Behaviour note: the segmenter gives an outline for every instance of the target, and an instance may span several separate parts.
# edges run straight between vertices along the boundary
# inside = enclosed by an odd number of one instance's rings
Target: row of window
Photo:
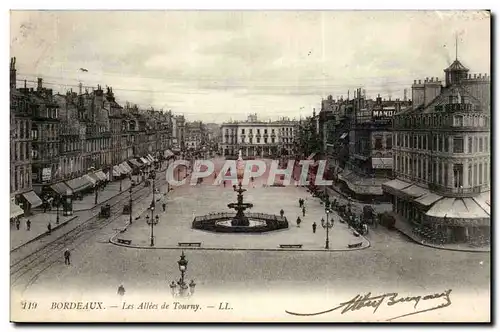
[[[12,182],[11,180],[11,192],[15,192],[15,191],[27,189],[31,187],[31,175],[30,177],[31,167],[29,166],[19,166],[21,167],[16,167],[14,170],[14,178]]]
[[[428,113],[430,114],[408,115],[409,116],[402,115],[394,117],[394,126],[411,127],[431,127],[448,126],[463,127],[461,126],[470,127],[485,127],[489,122],[489,116],[482,114],[459,115],[436,113]]]
[[[17,142],[13,143],[13,149],[11,149],[11,154],[10,159],[16,161],[24,161],[29,159],[29,142]]]
[[[395,156],[394,163],[396,172],[410,179],[433,183],[453,188],[472,187],[490,183],[490,179],[489,162],[477,162],[468,164],[467,177],[464,177],[464,165],[460,163],[451,164],[445,162],[441,162],[437,160],[433,161],[426,158],[406,156]]]
[[[441,152],[456,153],[480,153],[489,152],[489,137],[484,135],[480,136],[475,135],[472,137],[468,135],[467,142],[467,151],[465,148],[465,139],[461,136],[450,136],[442,134],[436,134],[428,136],[427,134],[396,134],[395,146],[406,148]],[[452,142],[450,147],[450,137]],[[432,137],[432,139],[428,139],[428,137]]]

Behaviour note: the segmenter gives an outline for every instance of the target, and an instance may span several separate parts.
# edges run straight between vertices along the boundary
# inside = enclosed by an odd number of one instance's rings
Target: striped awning
[[[43,203],[39,196],[33,191],[28,191],[30,192],[23,193],[22,196],[30,203],[32,208],[35,208],[43,204]]]
[[[50,188],[60,195],[65,195],[69,196],[73,194],[73,190],[66,184],[64,182],[60,182],[50,186]]]
[[[148,160],[142,157],[140,159],[144,164],[149,165],[151,162]]]
[[[66,183],[75,193],[84,190],[93,186],[92,182],[91,182],[83,176],[67,181],[66,182]]]
[[[149,161],[154,162],[155,158],[150,154],[149,155],[148,153],[147,158]]]
[[[127,161],[133,165],[133,166],[138,167],[142,167],[142,165],[135,159],[131,159]]]
[[[10,218],[15,218],[23,214],[24,214],[24,211],[22,209],[22,208],[15,204],[15,202],[14,198],[11,198],[10,205]]]
[[[123,163],[117,166],[119,167],[121,173],[124,174],[128,174],[129,172],[129,171],[126,166],[123,165]]]

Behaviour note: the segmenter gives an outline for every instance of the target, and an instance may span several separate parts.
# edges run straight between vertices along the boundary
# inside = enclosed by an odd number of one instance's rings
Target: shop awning
[[[128,174],[131,170],[131,169],[126,162],[123,162],[118,165],[120,169],[123,174]]]
[[[34,191],[28,191],[30,192],[23,193],[22,196],[30,203],[32,208],[35,208],[43,204],[42,200],[38,196]]]
[[[488,192],[484,192],[477,196],[473,197],[473,199],[488,215],[492,214],[490,212],[490,191],[486,191]]]
[[[340,139],[344,139],[348,134],[348,132],[343,133],[340,137]]]
[[[99,179],[97,179],[90,175],[92,174],[85,174],[87,175],[83,175],[83,178],[89,182],[93,184],[91,185],[96,185],[98,180]]]
[[[435,218],[435,221],[451,225],[464,226],[484,226],[489,224],[490,217],[472,198],[443,198],[433,205],[426,214],[429,218]]]
[[[418,198],[430,192],[429,191],[416,185],[410,185],[412,186],[402,189],[401,191],[406,194],[414,198]]]
[[[140,159],[144,164],[149,165],[151,162],[148,160],[142,157]]]
[[[73,194],[73,190],[66,184],[64,182],[60,182],[50,186],[50,188],[56,192],[58,194],[64,196],[70,196]]]
[[[93,184],[88,180],[84,177],[80,177],[67,181],[66,182],[66,183],[75,193],[84,190],[93,186]]]
[[[10,202],[10,218],[15,218],[23,214],[24,212],[21,207],[15,204],[15,200],[12,198]]]
[[[100,171],[98,171],[94,173],[100,181],[106,181],[108,180],[107,175],[103,172],[99,170]]]
[[[113,166],[113,173],[112,173],[114,177],[118,177],[120,176],[122,172],[121,168],[117,165]]]
[[[174,153],[170,150],[165,150],[164,153],[164,157],[166,158],[170,158],[174,156]]]
[[[118,165],[118,167],[121,173],[124,174],[128,174],[129,172],[129,171],[123,164],[119,164],[121,165]]]
[[[395,194],[396,192],[400,192],[403,189],[411,186],[413,184],[397,179],[393,179],[395,180],[392,180],[382,184],[382,189],[392,194]]]
[[[132,164],[135,167],[139,167],[139,168],[143,166],[135,159],[131,159],[127,161]]]
[[[148,154],[147,157],[148,160],[152,162],[154,162],[155,158],[152,156],[150,155],[152,154]]]
[[[425,206],[429,206],[436,202],[437,201],[442,198],[442,196],[435,194],[431,192],[429,192],[424,195],[420,197],[415,200],[416,202],[421,204]]]

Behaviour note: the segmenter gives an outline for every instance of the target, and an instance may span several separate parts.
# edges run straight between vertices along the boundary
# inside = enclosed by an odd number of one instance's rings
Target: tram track
[[[72,249],[78,246],[92,237],[99,231],[121,218],[122,203],[131,199],[127,194],[117,199],[116,203],[111,203],[111,217],[107,219],[100,219],[97,214],[93,216],[79,225],[45,245],[39,249],[23,257],[10,265],[11,287],[22,285],[21,281],[26,281],[23,288],[26,289],[34,283],[42,273],[59,261],[60,261],[62,252],[67,248]],[[151,194],[151,187],[141,187],[131,194],[133,201],[138,202],[147,197]],[[166,181],[156,180],[155,186],[159,187]]]

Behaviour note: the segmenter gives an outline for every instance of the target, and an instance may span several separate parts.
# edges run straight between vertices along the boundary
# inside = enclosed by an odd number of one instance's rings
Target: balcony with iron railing
[[[472,197],[478,195],[483,192],[488,190],[488,185],[482,185],[465,188],[448,187],[446,186],[434,183],[428,183],[428,187],[432,192],[444,195],[450,197]]]

